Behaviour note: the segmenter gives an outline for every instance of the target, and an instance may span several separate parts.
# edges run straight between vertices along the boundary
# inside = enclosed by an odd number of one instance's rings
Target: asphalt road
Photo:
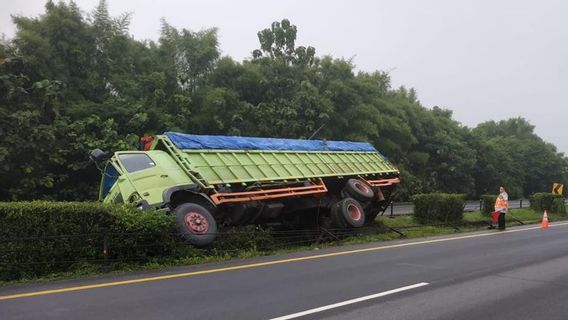
[[[289,255],[179,268],[160,273],[125,275],[0,289],[0,319],[252,319],[516,319],[568,319],[568,224],[559,224],[547,229],[528,227],[509,229],[505,232],[490,230],[484,232],[410,241],[399,241],[313,251]],[[24,295],[44,290],[59,290],[64,292],[41,292],[35,296]]]

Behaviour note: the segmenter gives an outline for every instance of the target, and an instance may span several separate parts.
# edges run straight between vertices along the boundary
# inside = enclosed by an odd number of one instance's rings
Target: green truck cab
[[[106,203],[126,203],[141,209],[161,211],[174,214],[180,233],[194,245],[203,246],[212,242],[216,235],[218,225],[240,225],[256,223],[279,223],[301,228],[314,214],[317,221],[334,228],[356,228],[373,221],[377,214],[385,210],[390,203],[394,189],[399,182],[399,171],[370,144],[357,142],[193,135],[171,132],[156,136],[142,151],[119,151],[109,154],[97,149],[90,154],[102,173],[99,200]]]
[[[174,186],[181,186],[191,184],[191,181],[170,155],[163,151],[155,150],[153,151],[124,151],[116,152],[106,165],[101,183],[99,198],[102,202],[129,203],[145,209],[150,207],[159,208],[163,203],[163,191]]]

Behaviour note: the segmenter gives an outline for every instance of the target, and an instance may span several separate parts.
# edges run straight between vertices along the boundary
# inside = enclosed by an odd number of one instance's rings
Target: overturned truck
[[[399,182],[399,171],[370,144],[359,142],[195,135],[167,132],[152,139],[145,138],[143,151],[118,151],[110,154],[97,149],[90,154],[102,172],[99,200],[109,203],[127,203],[142,209],[150,209],[173,213],[182,235],[196,246],[207,245],[215,239],[218,225],[240,225],[258,223],[278,223],[305,228],[305,217],[317,211],[317,219],[330,226],[338,228],[357,228],[371,222],[389,205],[394,189]]]

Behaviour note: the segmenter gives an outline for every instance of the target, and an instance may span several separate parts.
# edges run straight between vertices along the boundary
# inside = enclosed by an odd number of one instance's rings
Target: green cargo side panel
[[[337,176],[347,176],[373,174],[389,174],[398,173],[398,170],[382,158],[378,153],[364,152],[331,152],[263,151],[222,150],[216,151],[184,150],[183,155],[194,171],[199,173],[203,180],[210,184],[220,184],[247,183],[261,181],[276,181],[315,178]]]
[[[204,186],[220,184],[254,183],[259,182],[306,180],[312,178],[376,175],[382,175],[389,176],[398,175],[399,171],[387,160],[377,152],[363,151],[302,151],[246,150],[179,149],[165,136],[157,136],[157,141],[153,144],[153,148],[165,149],[195,182]]]

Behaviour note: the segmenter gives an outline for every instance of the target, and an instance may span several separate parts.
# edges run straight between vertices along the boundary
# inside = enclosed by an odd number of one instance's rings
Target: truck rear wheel
[[[338,218],[342,219],[346,226],[356,228],[362,227],[365,222],[365,216],[364,211],[360,204],[355,199],[349,198],[344,198],[335,205],[336,214],[338,215]]]
[[[332,206],[332,207],[330,211],[330,216],[333,227],[340,229],[348,228],[347,227],[347,225],[344,219],[339,206],[340,202],[339,202]]]
[[[217,231],[217,225],[209,210],[197,204],[191,203],[186,203],[179,206],[175,209],[176,223],[179,230],[183,237],[190,241],[194,245],[199,247],[208,245],[215,239]]]
[[[359,201],[364,202],[368,202],[374,198],[374,192],[370,185],[360,180],[352,178],[348,180],[343,190],[349,195],[353,198]]]

